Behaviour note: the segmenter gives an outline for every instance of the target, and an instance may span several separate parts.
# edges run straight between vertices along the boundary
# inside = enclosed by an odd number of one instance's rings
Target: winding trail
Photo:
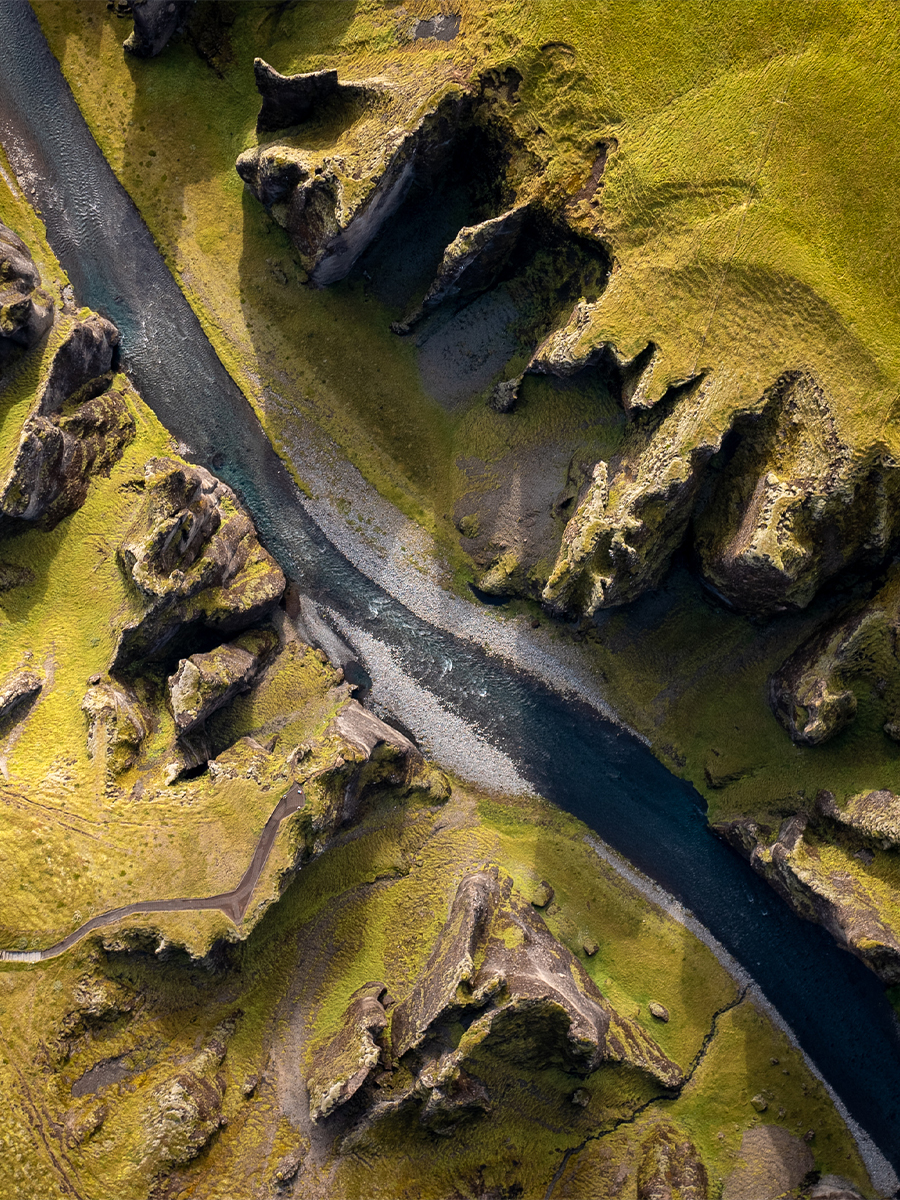
[[[269,857],[282,821],[299,810],[305,801],[304,792],[295,783],[281,798],[264,826],[250,863],[238,885],[233,890],[208,897],[147,900],[116,908],[94,917],[51,947],[35,951],[0,950],[0,962],[36,963],[59,956],[92,932],[135,914],[181,911],[220,910],[238,926],[245,915],[258,879]]]
[[[894,1191],[900,1162],[900,1035],[880,982],[859,961],[838,948],[823,928],[801,921],[743,861],[709,831],[702,799],[692,787],[670,775],[645,746],[583,702],[559,694],[534,677],[423,619],[353,566],[319,529],[247,401],[221,364],[127,194],[113,175],[86,124],[26,0],[0,0],[0,139],[25,193],[41,212],[51,245],[69,275],[79,300],[110,317],[120,329],[124,363],[145,400],[171,432],[191,448],[191,458],[206,465],[239,492],[268,548],[305,595],[340,614],[343,634],[352,642],[356,631],[417,688],[434,698],[426,720],[439,722],[443,711],[504,754],[533,789],[581,819],[621,856],[682,905],[753,980],[854,1121],[876,1143],[866,1160],[878,1188]],[[162,901],[166,905],[221,907],[235,894],[200,901]],[[140,907],[104,914],[112,921]]]

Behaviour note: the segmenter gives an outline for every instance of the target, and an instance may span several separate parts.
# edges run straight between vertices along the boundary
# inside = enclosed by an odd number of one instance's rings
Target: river
[[[332,546],[305,509],[302,495],[273,449],[248,401],[224,369],[130,199],[104,161],[26,0],[0,0],[0,142],[45,222],[51,245],[71,279],[78,300],[108,316],[121,331],[124,363],[144,398],[171,432],[191,447],[193,456],[237,489],[252,515],[265,543],[301,590],[340,614],[344,622],[387,646],[400,670],[509,757],[534,790],[577,816],[613,848],[678,899],[752,976],[850,1114],[895,1169],[900,1169],[900,1035],[878,979],[820,928],[796,918],[751,868],[707,829],[703,800],[691,786],[673,777],[642,744],[584,704],[562,696],[526,673],[418,618],[365,576]]]

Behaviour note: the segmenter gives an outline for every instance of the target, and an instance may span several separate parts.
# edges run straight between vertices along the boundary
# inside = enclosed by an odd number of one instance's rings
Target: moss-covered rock
[[[132,55],[142,58],[153,57],[159,54],[185,19],[196,0],[130,0],[129,8],[134,21],[134,29],[123,44],[125,50]]]
[[[38,695],[42,689],[43,682],[40,676],[32,670],[25,668],[20,668],[0,680],[0,722],[6,721],[22,704]]]
[[[54,308],[52,299],[41,287],[40,274],[25,243],[5,225],[0,222],[0,372],[17,350],[26,350],[34,346],[52,324]]]
[[[120,682],[109,680],[92,684],[82,700],[81,707],[88,719],[88,753],[91,758],[106,763],[113,775],[119,774],[133,764],[152,725],[152,718],[147,706],[142,703],[133,689]]]
[[[642,1143],[637,1185],[637,1200],[706,1200],[709,1194],[707,1172],[699,1153],[689,1137],[670,1122],[660,1122],[647,1134]]]
[[[147,464],[143,486],[144,499],[140,515],[119,550],[123,570],[138,590],[140,612],[122,625],[112,667],[119,670],[135,660],[157,656],[183,628],[198,624],[226,635],[255,624],[274,608],[284,591],[285,579],[279,567],[259,542],[253,525],[231,490],[203,468],[169,459],[155,459]]]
[[[177,671],[168,680],[169,702],[179,735],[187,734],[206,721],[211,714],[228,704],[236,695],[251,688],[260,670],[277,645],[277,638],[273,631],[253,631],[232,642],[205,653],[195,654],[180,661]]]

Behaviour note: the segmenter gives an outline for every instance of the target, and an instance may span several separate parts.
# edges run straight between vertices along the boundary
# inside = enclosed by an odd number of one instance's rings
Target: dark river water
[[[679,899],[753,976],[852,1115],[894,1167],[900,1169],[900,1037],[879,980],[818,927],[799,920],[749,867],[707,829],[703,800],[693,788],[669,774],[645,746],[583,705],[562,698],[538,681],[417,618],[356,569],[330,544],[303,507],[301,496],[270,444],[251,407],[219,361],[125,191],[118,184],[91,135],[25,0],[0,0],[0,139],[21,179],[34,181],[29,197],[42,212],[52,246],[74,285],[77,300],[109,316],[121,331],[124,363],[145,400],[169,429],[192,448],[192,454],[240,492],[265,542],[300,588],[390,646],[408,676],[479,730],[511,759],[535,790],[583,820],[616,850]]]

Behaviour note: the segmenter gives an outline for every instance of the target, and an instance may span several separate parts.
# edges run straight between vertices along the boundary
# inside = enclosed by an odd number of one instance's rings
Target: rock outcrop
[[[352,102],[373,99],[385,92],[385,85],[381,81],[339,82],[337,70],[323,70],[286,76],[279,73],[261,58],[253,60],[256,85],[262,97],[262,104],[257,120],[257,133],[272,132],[303,123],[330,101],[336,98]]]
[[[490,1095],[475,1073],[484,1054],[492,1055],[520,1070],[554,1064],[582,1079],[606,1064],[626,1064],[644,1075],[665,1094],[679,1088],[685,1080],[680,1069],[637,1024],[619,1015],[606,1001],[573,954],[557,941],[532,906],[512,892],[512,881],[495,868],[470,874],[460,882],[448,917],[425,968],[409,993],[389,1009],[389,1034],[383,985],[373,984],[355,994],[347,1011],[347,1024],[316,1058],[310,1107],[316,1120],[328,1116],[353,1097],[368,1110],[365,1121],[406,1108],[417,1108],[420,1121],[436,1132],[449,1133],[460,1120],[490,1109]],[[393,1066],[398,1072],[399,1085],[383,1080],[378,1095],[367,1085],[380,1068]]]
[[[277,638],[273,631],[250,631],[238,639],[206,653],[198,653],[180,661],[177,671],[168,679],[169,701],[179,735],[189,734],[200,726],[215,712],[224,707],[236,696],[251,689],[261,669],[277,645]]]
[[[467,97],[460,87],[442,89],[439,98],[414,108],[411,114],[395,110],[388,89],[376,96],[379,80],[346,85],[373,96],[370,114],[353,125],[349,133],[327,154],[302,148],[292,138],[246,150],[237,160],[237,173],[288,233],[312,282],[323,286],[342,279],[403,201],[414,178],[426,181],[449,160]],[[264,75],[265,97],[272,86],[269,74]],[[320,80],[314,87],[328,89],[332,85]],[[272,113],[271,102],[264,102],[263,112]]]
[[[881,873],[891,865],[877,859],[869,849],[836,844],[831,829],[818,827],[802,812],[786,819],[776,831],[747,818],[719,827],[719,832],[748,859],[755,870],[764,877],[800,916],[823,925],[841,945],[853,953],[889,985],[900,984],[900,920],[885,901]],[[833,798],[820,802],[819,815],[830,815]]]
[[[895,650],[900,622],[900,568],[893,567],[889,572],[885,583],[872,599],[824,626],[799,647],[771,677],[769,685],[770,704],[776,716],[797,744],[818,745],[833,737],[853,721],[857,710],[857,700],[852,683],[865,680],[874,686],[884,709],[886,734],[900,738],[900,673]]]
[[[145,1169],[150,1173],[162,1172],[190,1163],[226,1122],[222,1109],[225,1086],[224,1078],[216,1072],[224,1058],[225,1050],[222,1041],[214,1036],[202,1050],[181,1069],[157,1087],[144,1114],[141,1129]]]
[[[112,774],[119,774],[133,764],[151,727],[152,719],[147,707],[139,700],[134,690],[119,682],[108,680],[93,684],[82,699],[81,708],[88,719],[88,754],[95,761],[105,761]]]
[[[34,672],[26,668],[21,668],[6,676],[0,683],[0,722],[4,721],[13,714],[19,707],[39,694],[43,685],[41,678]]]
[[[769,1125],[749,1129],[743,1134],[739,1161],[725,1182],[722,1200],[778,1200],[787,1195],[797,1195],[796,1189],[807,1180],[815,1165],[812,1153],[804,1142],[779,1126]]]
[[[53,301],[41,286],[40,274],[25,243],[9,228],[0,223],[0,372],[17,349],[27,350],[34,346],[52,324],[54,311]]]
[[[652,1129],[642,1141],[637,1184],[637,1200],[708,1200],[708,1175],[699,1153],[689,1137],[669,1122],[661,1122]]]
[[[91,475],[110,470],[134,435],[135,423],[129,403],[130,387],[124,377],[111,374],[118,336],[115,326],[94,313],[84,319],[68,319],[61,339],[40,382],[31,410],[23,425],[12,463],[0,479],[0,534],[16,532],[25,522],[50,527],[81,506],[87,497]]]
[[[712,488],[696,524],[696,545],[704,578],[736,609],[763,616],[806,607],[824,582],[854,563],[873,565],[881,562],[900,527],[900,469],[891,456],[874,445],[864,454],[855,453],[840,437],[832,403],[820,382],[805,370],[785,373],[766,394],[764,408],[734,425],[740,443]]]
[[[387,999],[385,984],[378,982],[366,983],[354,992],[342,1017],[340,1030],[314,1062],[307,1083],[310,1099],[310,1115],[314,1123],[329,1116],[331,1112],[353,1098],[381,1061],[382,1053],[381,1038],[387,1025],[385,1006]]]
[[[158,656],[185,627],[199,625],[226,636],[258,623],[277,603],[285,588],[284,576],[274,560],[260,545],[252,523],[229,488],[203,468],[168,459],[152,459],[145,468],[144,501],[140,515],[119,550],[120,563],[128,579],[135,584],[138,614],[126,621],[120,633],[112,667],[116,671],[139,659]]]
[[[530,205],[523,204],[477,225],[464,227],[447,247],[435,278],[420,304],[401,321],[393,326],[394,332],[406,334],[426,316],[440,306],[451,301],[463,305],[494,286],[515,251],[530,218]]]
[[[124,49],[137,57],[153,57],[159,54],[185,19],[193,5],[194,0],[129,0],[134,23],[133,31],[123,44]]]
[[[626,603],[658,585],[685,536],[708,462],[719,449],[728,430],[704,411],[702,383],[675,401],[670,411],[651,413],[646,420],[633,426],[619,455],[610,461],[597,463],[575,512],[565,528],[559,553],[541,598],[553,610],[582,612],[591,616],[599,609]]]

